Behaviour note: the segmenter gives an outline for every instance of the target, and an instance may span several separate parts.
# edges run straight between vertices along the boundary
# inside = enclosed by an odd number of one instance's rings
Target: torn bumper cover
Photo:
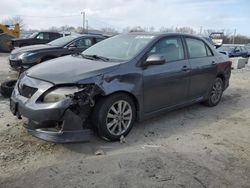
[[[70,110],[67,110],[64,114],[64,118],[63,125],[61,125],[57,122],[47,122],[39,123],[32,120],[30,120],[28,124],[23,126],[28,130],[28,132],[34,136],[47,141],[58,143],[65,143],[80,142],[84,142],[89,141],[92,133],[91,129],[85,128],[82,127],[82,120]]]
[[[50,83],[24,76],[24,78],[20,79],[17,83],[10,99],[10,108],[13,114],[20,118],[23,116],[29,118],[29,123],[25,127],[31,134],[35,136],[44,140],[59,143],[81,142],[90,140],[92,130],[90,128],[87,122],[88,117],[94,102],[93,98],[97,93],[97,86],[93,85],[89,85],[82,88],[82,90],[78,92],[68,96],[63,100],[56,102],[48,103],[44,103],[41,98],[52,88],[54,88],[54,85]],[[39,88],[35,87],[39,86]]]

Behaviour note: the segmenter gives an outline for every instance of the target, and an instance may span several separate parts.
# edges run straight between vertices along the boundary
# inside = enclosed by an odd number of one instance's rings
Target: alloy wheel
[[[223,90],[223,88],[222,83],[220,79],[217,79],[212,89],[211,96],[211,101],[215,104],[220,100]]]
[[[123,100],[119,100],[112,105],[108,111],[106,120],[106,124],[107,128],[110,133],[110,134],[118,136],[121,135],[127,131],[131,124],[133,115],[132,108],[130,104],[127,101]]]

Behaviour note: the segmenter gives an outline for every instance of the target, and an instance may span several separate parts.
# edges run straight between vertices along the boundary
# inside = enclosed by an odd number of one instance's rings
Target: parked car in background
[[[43,32],[36,32],[32,34],[27,38],[23,38],[17,39],[19,38],[12,39],[12,46],[13,48],[17,47],[21,47],[30,45],[39,44],[45,44],[58,38],[62,37],[63,35],[57,32],[41,31]]]
[[[213,42],[211,37],[201,36],[206,40],[213,46],[214,46],[215,49],[216,47]]]
[[[230,57],[241,57],[245,58],[249,57],[247,49],[244,45],[238,44],[223,44],[222,46],[218,48],[218,50],[219,52],[229,56]]]
[[[130,33],[115,36],[100,42],[84,51],[78,55],[61,57],[33,67],[22,74],[15,87],[10,102],[10,108],[14,115],[27,117],[31,122],[25,127],[34,135],[45,140],[57,142],[71,142],[89,139],[89,131],[92,127],[101,137],[110,140],[118,140],[129,133],[135,121],[149,118],[177,108],[183,107],[200,101],[209,106],[215,106],[220,102],[223,92],[229,85],[229,80],[231,72],[231,63],[228,57],[220,53],[205,39],[191,35],[176,33],[160,34],[152,33]]]
[[[209,37],[212,41],[213,45],[217,48],[218,48],[223,45],[224,32],[211,32],[209,36]]]
[[[246,44],[248,45],[245,45],[245,49],[246,48],[248,53],[248,57],[250,57],[250,44]]]
[[[9,62],[12,69],[16,70],[20,70],[20,69],[24,70],[30,68],[30,67],[42,62],[55,58],[71,54],[79,53],[98,42],[106,38],[106,37],[99,35],[92,35],[87,34],[83,35],[72,35],[64,37],[59,38],[47,44],[34,45],[18,48],[12,51],[9,57]]]

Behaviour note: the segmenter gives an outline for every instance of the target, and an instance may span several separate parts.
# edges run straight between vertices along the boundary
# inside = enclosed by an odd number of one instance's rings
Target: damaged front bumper
[[[23,116],[29,118],[29,123],[25,127],[31,134],[39,138],[44,140],[58,143],[62,143],[79,142],[89,141],[91,136],[92,131],[86,122],[93,102],[92,95],[90,94],[94,94],[93,89],[86,95],[82,96],[84,94],[78,94],[78,96],[69,97],[65,100],[54,103],[45,103],[39,102],[39,99],[46,91],[54,86],[53,84],[43,81],[24,76],[24,78],[20,79],[17,83],[10,99],[10,108],[13,114],[20,118]],[[39,86],[39,88],[35,87]]]

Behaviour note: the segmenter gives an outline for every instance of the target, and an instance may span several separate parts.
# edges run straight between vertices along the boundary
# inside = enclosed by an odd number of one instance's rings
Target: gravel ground
[[[162,116],[136,124],[132,131],[126,138],[125,143],[116,142],[112,143],[104,141],[95,136],[87,143],[70,144],[64,145],[54,144],[42,141],[29,135],[22,126],[27,120],[17,120],[9,111],[8,100],[0,96],[0,187],[8,188],[19,187],[95,187],[108,188],[163,187],[198,188],[219,187],[246,188],[250,186],[250,71],[248,67],[241,70],[233,70],[230,86],[224,93],[222,101],[217,107],[209,108],[198,104],[168,113]],[[9,71],[7,60],[7,54],[0,54],[0,82],[5,80],[7,76],[15,77],[15,73]]]

